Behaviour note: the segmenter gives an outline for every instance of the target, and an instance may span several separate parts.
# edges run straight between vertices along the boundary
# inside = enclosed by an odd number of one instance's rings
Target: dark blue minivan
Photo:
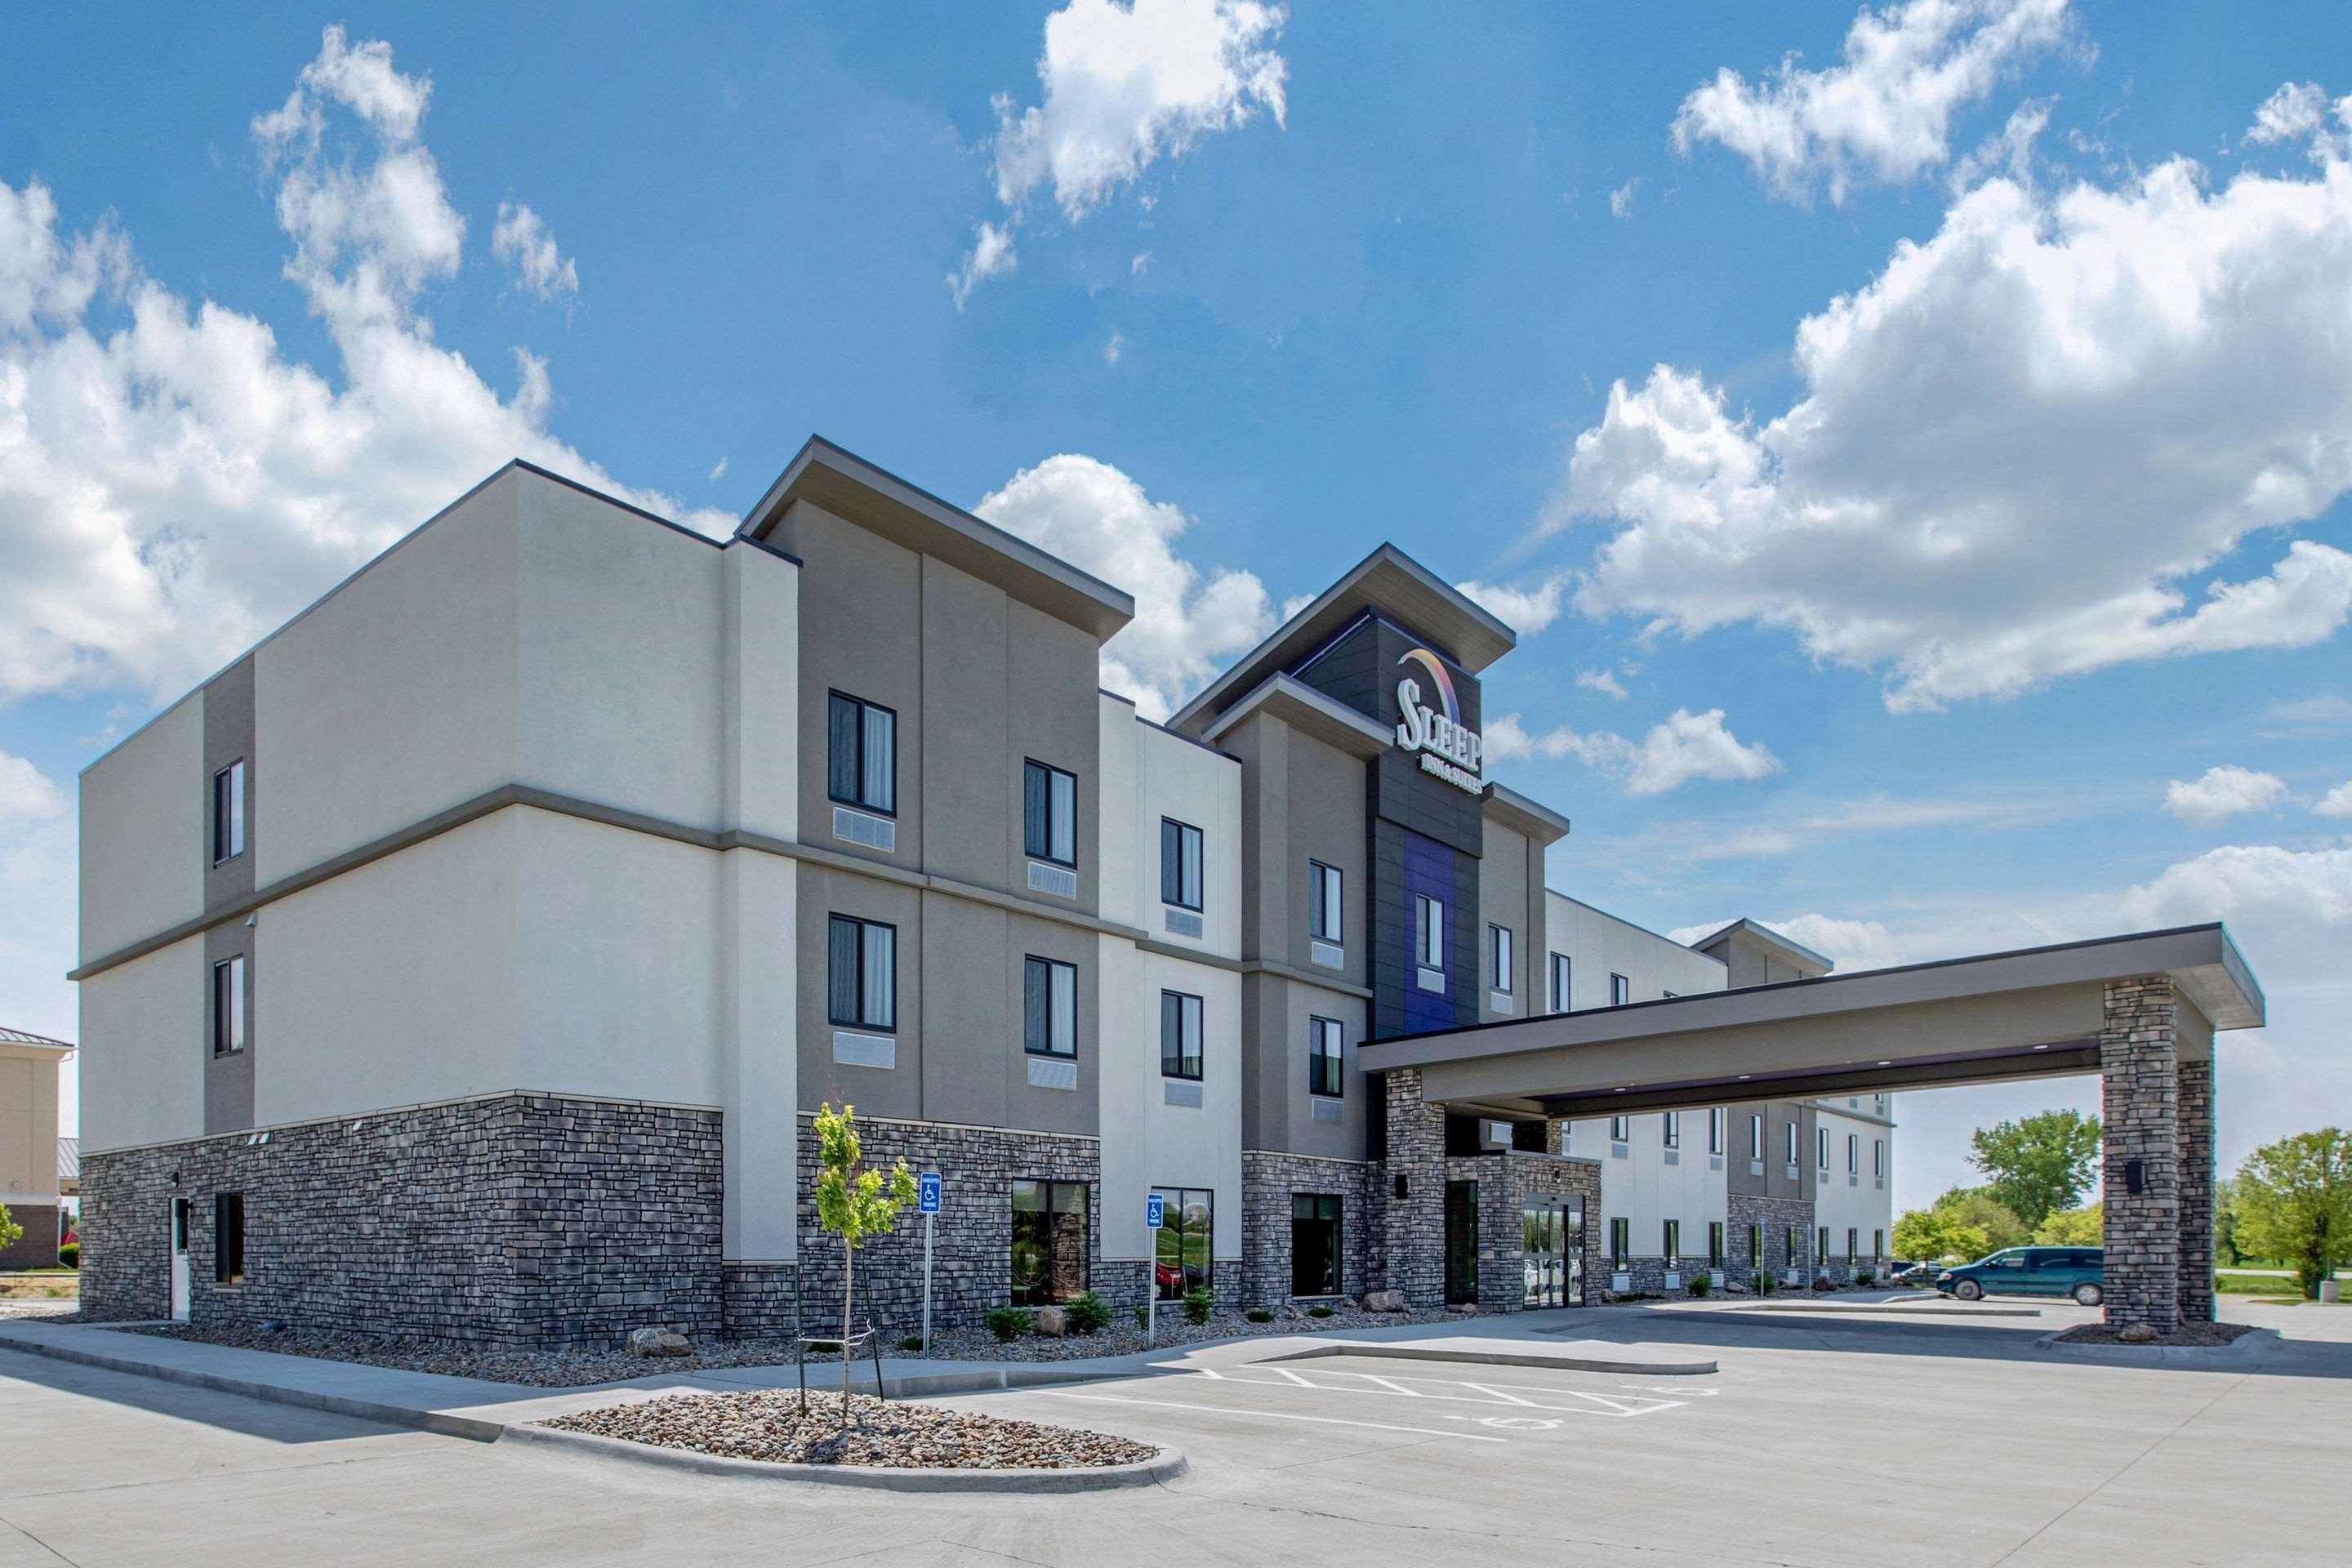
[[[1972,1301],[1989,1294],[2067,1296],[2084,1307],[2096,1307],[2103,1301],[2103,1247],[2035,1246],[2003,1249],[1968,1265],[1942,1271],[1935,1280],[1937,1292]]]

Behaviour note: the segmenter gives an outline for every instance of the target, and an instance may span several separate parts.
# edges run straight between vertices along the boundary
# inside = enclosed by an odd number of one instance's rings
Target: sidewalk
[[[0,1350],[12,1349],[110,1369],[481,1441],[495,1441],[510,1427],[576,1412],[668,1394],[794,1387],[799,1374],[790,1364],[649,1374],[623,1382],[557,1390],[208,1344],[89,1325],[64,1325],[18,1319],[0,1321]],[[1519,1364],[1640,1360],[1660,1363],[1661,1375],[1687,1369],[1688,1352],[1611,1339],[1566,1339],[1561,1331],[1601,1316],[1604,1309],[1507,1314],[1465,1323],[1442,1322],[1345,1333],[1293,1333],[1207,1342],[1124,1355],[1042,1363],[884,1358],[884,1392],[892,1399],[929,1397],[1128,1377],[1289,1358],[1319,1347],[1333,1354],[1386,1346],[1446,1360],[1469,1360],[1484,1348]],[[830,1359],[807,1365],[810,1388],[840,1387],[841,1364]],[[861,1363],[852,1371],[852,1391],[871,1392],[871,1363]]]

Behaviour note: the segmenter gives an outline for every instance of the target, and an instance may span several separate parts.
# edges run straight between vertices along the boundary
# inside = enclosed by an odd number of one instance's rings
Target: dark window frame
[[[1612,1265],[1618,1268],[1624,1268],[1632,1260],[1630,1228],[1630,1216],[1612,1216],[1609,1220],[1609,1243]]]
[[[1664,1218],[1662,1222],[1662,1259],[1670,1267],[1678,1264],[1682,1255],[1680,1247],[1680,1222],[1678,1218]]]
[[[1077,965],[1073,963],[1034,953],[1024,955],[1024,1054],[1058,1060],[1076,1060],[1077,1057],[1078,1016]],[[1070,1037],[1067,1049],[1057,1048],[1052,1041],[1053,1016],[1053,984],[1057,971],[1067,971],[1071,977]],[[1041,967],[1045,972],[1045,1009],[1043,1019],[1044,1045],[1036,1043],[1036,1019],[1031,1015],[1029,999],[1031,978]]]
[[[1662,1113],[1662,1148],[1680,1150],[1680,1110],[1668,1110]]]
[[[1309,1015],[1308,1089],[1311,1097],[1344,1098],[1345,1072],[1345,1028],[1342,1020],[1323,1016]],[[1327,1032],[1337,1048],[1327,1049],[1325,1042]]]
[[[1708,1113],[1708,1152],[1712,1155],[1722,1155],[1727,1152],[1727,1111],[1725,1107],[1711,1108]]]
[[[828,1023],[834,1026],[886,1033],[897,1032],[898,929],[895,923],[829,911],[827,951],[828,984]],[[854,971],[856,993],[854,1009],[857,1016],[843,1016],[838,1010],[832,983],[833,931],[841,925],[856,929],[857,959]],[[867,932],[876,930],[888,931],[890,945],[887,1018],[877,1022],[868,1017],[870,998],[866,995]]]
[[[245,803],[247,759],[239,756],[214,772],[212,778],[212,865],[218,867],[242,856],[246,850],[247,811]]]
[[[249,1042],[247,1000],[247,957],[243,954],[234,954],[211,965],[212,1056],[218,1058],[243,1053]]]
[[[225,1285],[241,1284],[246,1279],[246,1226],[242,1193],[215,1192],[214,1200],[215,1283]]]
[[[1512,928],[1498,922],[1489,922],[1488,960],[1492,971],[1491,988],[1497,994],[1507,995],[1516,994],[1513,975],[1516,965],[1515,939]]]
[[[1071,1300],[1089,1289],[1094,1244],[1093,1183],[1018,1175],[1008,1178],[1008,1296],[1013,1305],[1033,1306]],[[1057,1195],[1074,1188],[1080,1195],[1080,1267],[1076,1288],[1062,1295],[1054,1295],[1050,1235],[1054,1215],[1074,1212],[1055,1206]],[[1023,1214],[1043,1214],[1048,1234],[1044,1270],[1035,1284],[1023,1285],[1009,1264],[1021,1241],[1019,1235]],[[1016,1205],[1020,1188],[1025,1184],[1043,1189],[1044,1208],[1024,1211]]]
[[[1204,911],[1205,877],[1205,834],[1201,827],[1164,815],[1161,818],[1161,901],[1166,905],[1196,912]],[[1186,878],[1183,851],[1188,845],[1192,852],[1189,880],[1192,883],[1191,899],[1184,897]],[[1177,884],[1174,896],[1171,895],[1169,880],[1172,846]],[[1171,829],[1175,830],[1171,847]]]
[[[1079,816],[1077,776],[1072,772],[1034,758],[1024,758],[1024,853],[1030,858],[1075,870],[1078,868]],[[1066,858],[1053,852],[1055,831],[1053,783],[1057,778],[1069,781],[1069,826],[1070,854]],[[1045,848],[1037,848],[1031,834],[1030,792],[1033,782],[1043,776],[1045,797],[1044,829]]]
[[[1631,1116],[1611,1116],[1609,1120],[1608,1133],[1610,1142],[1630,1142]]]
[[[1292,1258],[1290,1299],[1316,1300],[1340,1296],[1345,1290],[1345,1249],[1346,1205],[1343,1194],[1293,1192],[1292,1195],[1291,1231]],[[1329,1226],[1328,1274],[1318,1283],[1328,1283],[1329,1290],[1300,1291],[1299,1225]],[[1299,1212],[1303,1203],[1315,1212],[1303,1215]],[[1327,1205],[1328,1215],[1320,1212]]]
[[[1148,1190],[1162,1196],[1164,1223],[1153,1237],[1153,1289],[1160,1301],[1175,1301],[1192,1289],[1214,1289],[1215,1265],[1213,1244],[1215,1230],[1213,1190],[1156,1185]],[[1206,1213],[1206,1240],[1202,1248],[1202,1275],[1197,1283],[1192,1279],[1183,1240],[1193,1232],[1188,1216],[1196,1197]],[[1171,1235],[1175,1239],[1175,1282],[1172,1286],[1160,1280],[1161,1247]]]
[[[1548,978],[1550,991],[1550,1012],[1555,1015],[1564,1015],[1571,1010],[1572,961],[1570,955],[1555,950],[1549,952]]]
[[[1724,1267],[1726,1255],[1726,1221],[1709,1221],[1708,1226],[1708,1267],[1712,1269],[1718,1269]]]
[[[896,818],[896,784],[898,758],[897,710],[836,689],[828,689],[828,756],[827,799],[834,803],[885,816]],[[888,784],[890,802],[886,805],[865,799],[867,736],[865,714],[869,710],[886,715],[890,721],[891,754]],[[844,795],[834,786],[834,744],[838,738],[832,728],[833,703],[846,703],[857,712],[852,770],[856,781],[855,795]]]
[[[1205,1000],[1202,995],[1163,988],[1160,992],[1161,1006],[1161,1072],[1162,1078],[1199,1083],[1204,1079],[1205,1036]],[[1185,1070],[1183,1031],[1188,1016],[1194,1028],[1189,1071]],[[1172,1016],[1177,1031],[1175,1064],[1171,1068],[1170,1026]],[[1176,1004],[1171,1015],[1171,1003]]]
[[[1340,868],[1310,858],[1310,891],[1309,934],[1311,939],[1322,941],[1344,947],[1344,871]],[[1328,900],[1325,897],[1327,881],[1334,894]]]
[[[1612,972],[1610,976],[1611,985],[1611,1006],[1628,1005],[1631,1001],[1631,980],[1623,974]]]
[[[1446,906],[1444,900],[1427,895],[1414,894],[1413,899],[1413,940],[1416,966],[1444,973],[1449,969],[1445,951]]]

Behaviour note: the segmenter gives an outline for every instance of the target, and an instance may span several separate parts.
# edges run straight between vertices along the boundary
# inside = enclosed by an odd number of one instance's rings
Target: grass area
[[[2216,1274],[2216,1289],[2219,1293],[2263,1298],[2286,1304],[2307,1300],[2298,1281],[2291,1277],[2243,1274],[2222,1271]],[[2348,1298],[2337,1305],[2352,1304],[2352,1298]]]

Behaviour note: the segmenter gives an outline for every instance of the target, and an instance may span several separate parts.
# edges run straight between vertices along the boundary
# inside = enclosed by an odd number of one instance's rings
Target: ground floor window
[[[245,1218],[241,1194],[215,1193],[214,1206],[214,1232],[216,1283],[240,1283],[245,1279]]]
[[[1610,1252],[1613,1264],[1622,1269],[1631,1261],[1630,1219],[1625,1217],[1612,1217],[1610,1221]]]
[[[1668,1219],[1663,1222],[1662,1234],[1662,1255],[1667,1267],[1673,1268],[1680,1258],[1679,1220]]]
[[[1163,1200],[1164,1223],[1155,1237],[1155,1288],[1160,1300],[1175,1300],[1192,1289],[1212,1288],[1213,1194],[1203,1189],[1154,1188]]]
[[[1802,1252],[1800,1228],[1792,1226],[1785,1228],[1784,1238],[1784,1267],[1793,1268],[1799,1267]]]
[[[1720,1268],[1724,1263],[1725,1236],[1725,1222],[1710,1222],[1708,1227],[1708,1263],[1710,1268]]]
[[[1873,1244],[1869,1258],[1874,1262],[1879,1261],[1884,1257],[1885,1234],[1884,1230],[1873,1230]]]
[[[1826,1266],[1831,1256],[1831,1233],[1828,1227],[1819,1227],[1817,1234],[1816,1261],[1822,1266]]]
[[[1011,1299],[1015,1305],[1037,1305],[1071,1300],[1087,1289],[1088,1233],[1087,1184],[1080,1183],[1017,1179],[1012,1183],[1012,1225],[1010,1251]]]
[[[1763,1228],[1759,1223],[1748,1226],[1748,1266],[1753,1269],[1759,1270],[1763,1268]]]
[[[1297,1297],[1336,1296],[1340,1293],[1343,1210],[1339,1194],[1293,1194],[1291,1231],[1293,1273],[1291,1293]]]
[[[1850,1261],[1859,1256],[1858,1237],[1858,1229],[1851,1228],[1846,1232],[1847,1256]]]

